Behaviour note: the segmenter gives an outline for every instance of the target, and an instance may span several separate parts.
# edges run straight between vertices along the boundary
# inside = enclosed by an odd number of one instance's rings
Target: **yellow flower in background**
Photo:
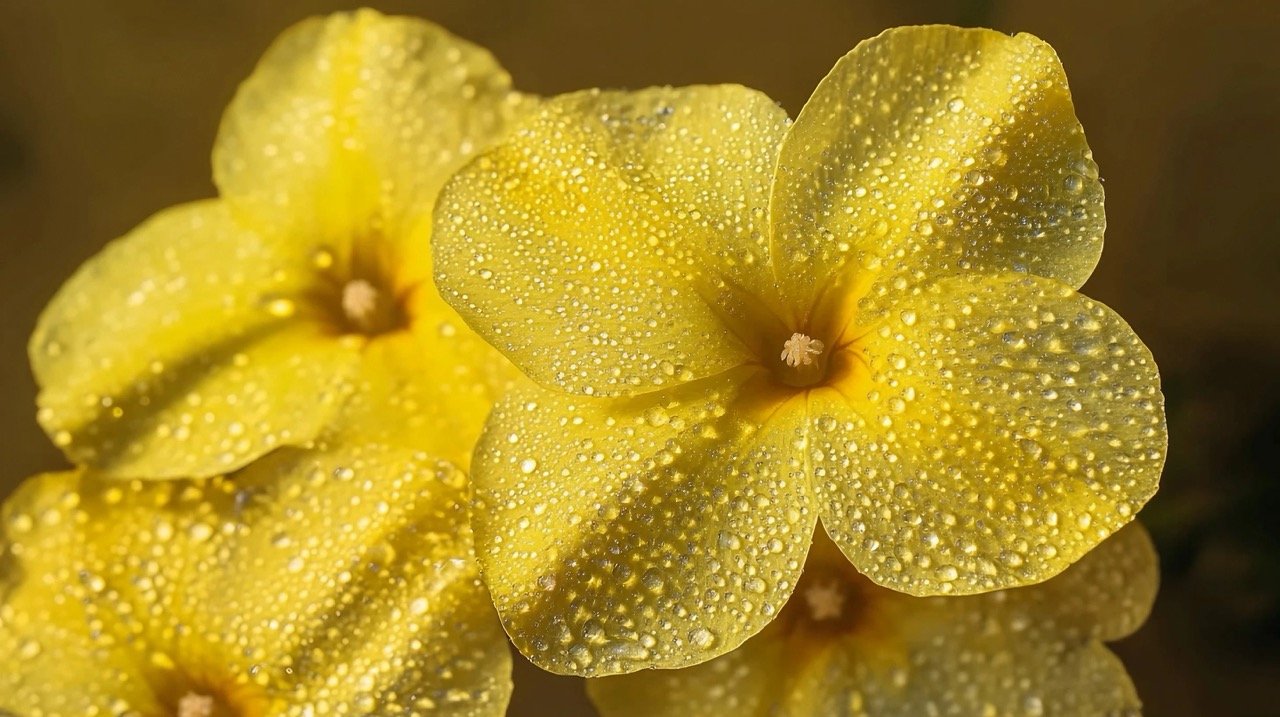
[[[1102,189],[1057,56],[1036,37],[944,27],[894,29],[857,47],[822,81],[794,124],[767,96],[735,85],[575,93],[544,102],[499,145],[461,170],[441,193],[433,236],[437,287],[470,325],[535,380],[498,401],[476,451],[473,524],[482,572],[515,645],[544,669],[590,676],[693,664],[730,651],[773,619],[794,589],[818,519],[858,570],[881,585],[912,594],[968,594],[1037,582],[1057,574],[1127,522],[1156,490],[1167,438],[1157,369],[1146,347],[1116,313],[1076,292],[1099,259],[1104,225]]]
[[[3,508],[6,561],[0,581],[0,709],[24,715],[177,715],[185,717],[339,714],[503,715],[511,690],[511,663],[505,637],[477,575],[467,523],[466,478],[458,469],[407,450],[370,447],[311,450],[283,449],[228,477],[194,481],[118,481],[84,473],[46,474],[27,481]]]
[[[1138,523],[1125,527],[1060,575],[1040,585],[974,596],[918,598],[880,588],[856,573],[820,530],[795,594],[775,621],[736,651],[695,667],[589,680],[588,692],[604,717],[703,717],[736,716],[807,717],[811,715],[1063,715],[1095,717],[1139,714],[1140,702],[1121,662],[1101,644],[1130,634],[1145,621],[1155,597],[1158,579],[1154,549]]]
[[[364,11],[307,20],[282,34],[239,90],[223,118],[213,154],[214,177],[221,198],[174,207],[158,214],[93,258],[66,283],[41,316],[29,350],[38,384],[41,423],[72,461],[118,477],[205,477],[236,468],[276,447],[303,444],[322,434],[414,446],[465,465],[491,402],[514,373],[506,362],[465,327],[432,287],[428,239],[434,198],[451,172],[497,137],[520,104],[506,73],[488,53],[427,22]]]

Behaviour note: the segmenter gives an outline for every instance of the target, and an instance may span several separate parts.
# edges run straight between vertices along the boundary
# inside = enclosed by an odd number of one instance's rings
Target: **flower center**
[[[224,705],[213,696],[192,692],[188,692],[178,701],[176,713],[176,717],[222,717],[236,714],[236,712]]]
[[[810,618],[816,622],[839,619],[843,615],[845,602],[847,598],[837,581],[832,580],[810,585],[804,592],[803,596],[808,608]]]
[[[812,338],[802,333],[797,332],[784,342],[783,349],[780,358],[790,367],[808,366],[812,364],[815,357],[820,356],[825,347],[823,342]]]
[[[385,290],[365,278],[353,278],[343,284],[340,293],[339,300],[342,316],[347,329],[353,332],[369,335],[375,335],[389,332],[405,326],[405,318],[398,301]]]
[[[214,708],[214,699],[210,696],[193,693],[188,693],[181,698],[178,704],[177,717],[212,717]]]
[[[774,375],[778,381],[785,385],[797,388],[809,387],[823,382],[827,375],[830,356],[825,342],[802,332],[796,331],[782,341],[782,350],[772,367]],[[772,340],[776,341],[783,338],[785,334]]]
[[[348,320],[357,325],[367,328],[373,318],[378,307],[379,299],[379,293],[375,287],[364,279],[356,279],[348,282],[343,288],[341,302],[344,313]]]

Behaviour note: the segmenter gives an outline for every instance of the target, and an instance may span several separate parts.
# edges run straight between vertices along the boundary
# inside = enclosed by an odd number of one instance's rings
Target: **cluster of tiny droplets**
[[[785,113],[763,95],[741,88],[723,87],[695,93],[670,88],[628,93],[585,92],[562,98],[525,125],[513,141],[488,154],[455,177],[442,199],[438,231],[466,241],[435,242],[436,281],[443,295],[466,316],[474,328],[538,380],[588,395],[609,396],[651,390],[706,376],[741,363],[749,356],[729,332],[693,332],[690,327],[718,325],[723,314],[741,314],[734,285],[762,292],[768,281],[766,217],[762,211],[741,212],[741,207],[767,207],[772,148],[788,125]],[[642,188],[647,171],[672,177],[659,205]],[[566,137],[561,142],[540,142],[547,136]],[[685,128],[697,129],[696,143]]]
[[[336,714],[427,714],[446,707],[454,714],[500,714],[508,696],[510,664],[500,626],[493,619],[470,552],[466,527],[465,476],[454,468],[408,452],[370,448],[333,454],[287,451],[265,458],[228,480],[141,482],[104,481],[72,474],[49,474],[24,487],[5,514],[4,536],[26,580],[12,588],[3,607],[0,642],[24,635],[16,649],[28,663],[79,665],[98,679],[72,690],[25,679],[22,672],[0,675],[8,704],[38,705],[49,713],[74,713],[107,703],[147,712],[152,686],[133,666],[148,663],[175,682],[177,694],[244,694],[245,709],[274,700]],[[71,625],[82,621],[83,632],[56,634],[41,629],[47,624]],[[214,683],[183,685],[184,674],[205,676]]]
[[[674,671],[654,671],[590,681],[588,691],[604,716],[634,714],[633,705],[644,704],[649,714],[709,716],[727,714],[823,714],[868,717],[875,715],[1006,715],[1022,717],[1053,715],[1105,715],[1139,717],[1141,704],[1121,664],[1099,644],[1131,634],[1144,621],[1154,599],[1158,581],[1156,556],[1148,538],[1139,526],[1122,530],[1063,574],[1037,586],[959,598],[919,599],[867,584],[849,594],[850,607],[868,612],[864,622],[842,629],[824,621],[801,626],[780,619],[736,651],[691,668]],[[838,554],[816,557],[820,569],[824,560],[842,560]]]
[[[510,617],[509,629],[520,650],[552,667],[581,674],[609,674],[650,665],[693,663],[727,636],[760,629],[776,615],[791,591],[816,521],[806,502],[801,453],[790,435],[764,435],[753,452],[736,455],[716,438],[759,429],[732,416],[733,390],[727,386],[689,401],[647,405],[629,415],[605,412],[591,400],[559,394],[514,393],[495,406],[503,432],[486,432],[478,449],[484,465],[496,467],[494,480],[477,481],[477,542],[491,547],[480,555],[499,610]],[[681,578],[691,565],[703,576],[696,581]],[[655,522],[664,526],[664,540],[651,540]],[[600,605],[626,607],[605,614]],[[564,451],[539,450],[554,443]]]

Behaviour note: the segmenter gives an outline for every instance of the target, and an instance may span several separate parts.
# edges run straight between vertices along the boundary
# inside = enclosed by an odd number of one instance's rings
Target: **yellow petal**
[[[784,140],[771,204],[776,259],[787,297],[803,306],[847,292],[878,294],[902,281],[910,285],[958,271],[1028,272],[1081,286],[1100,256],[1105,223],[1102,185],[1072,105],[1063,67],[1051,47],[1031,35],[1008,36],[991,30],[930,26],[895,28],[862,43],[840,60],[818,87]],[[867,274],[876,277],[873,289],[858,285]]]
[[[297,242],[330,242],[336,247],[362,237],[387,243],[399,272],[420,278],[430,275],[427,237],[431,208],[440,186],[466,159],[494,140],[517,106],[508,75],[486,51],[420,19],[383,16],[370,9],[305,20],[280,36],[240,88],[224,116],[213,154],[214,176],[221,193],[254,228],[271,229]]]
[[[460,318],[436,298],[440,317],[415,317],[413,330],[378,338],[363,349],[358,376],[352,382],[352,396],[335,419],[333,429],[343,442],[372,442],[416,448],[465,468],[470,464],[471,454],[493,402],[514,383],[519,371],[463,324]]]
[[[815,714],[910,715],[938,713],[943,709],[962,715],[1138,715],[1141,703],[1121,661],[1100,643],[1078,641],[1035,626],[1017,632],[1004,626],[994,627],[989,613],[959,613],[921,618],[928,628],[916,630],[904,625],[905,650],[899,655],[875,655],[869,660],[864,649],[852,644],[834,652],[819,670],[803,675],[793,694],[806,697],[804,710],[788,710],[782,714],[798,716]]]
[[[28,714],[38,706],[50,715],[86,715],[120,700],[146,714],[162,712],[145,682],[139,679],[136,658],[127,643],[107,639],[95,641],[90,637],[86,610],[63,591],[82,584],[73,563],[80,548],[74,523],[65,520],[67,510],[74,507],[73,498],[65,497],[78,480],[74,473],[40,475],[23,484],[3,508],[3,542],[7,559],[0,563],[0,691],[0,711],[11,710],[17,714]],[[44,675],[42,684],[36,675]]]
[[[1137,519],[1122,528],[1056,577],[1033,587],[1005,591],[1003,599],[1007,599],[1007,609],[1031,612],[1053,618],[1063,631],[1106,641],[1118,640],[1136,631],[1148,618],[1159,587],[1159,565],[1154,545],[1144,526]]]
[[[1140,703],[1121,662],[1098,642],[1118,616],[1133,628],[1145,618],[1153,592],[1145,576],[1155,574],[1155,555],[1140,524],[1129,525],[1059,576],[1040,585],[976,596],[916,598],[862,582],[849,597],[859,615],[850,622],[805,622],[803,596],[824,563],[843,560],[821,533],[812,550],[800,586],[782,616],[736,651],[694,667],[669,671],[652,671],[588,681],[588,693],[604,717],[734,714],[746,717],[806,717],[813,715],[1041,714],[1060,715],[1137,714]],[[1121,579],[1129,570],[1136,570],[1134,583]],[[1074,606],[1063,610],[1063,597]]]
[[[765,96],[738,86],[649,89],[635,93],[589,91],[548,100],[514,131],[508,141],[466,167],[444,188],[432,237],[439,290],[471,326],[536,381],[586,395],[632,395],[714,374],[747,361],[750,350],[725,324],[746,321],[746,296],[760,293],[772,281],[767,260],[765,207],[777,144],[786,125],[786,114]]]
[[[769,407],[761,373],[742,368],[718,377],[638,397],[619,399],[584,398],[526,384],[498,403],[476,450],[473,522],[484,577],[513,642],[534,663],[558,674],[599,675],[694,664],[731,650],[770,621],[791,591],[815,521],[804,476],[802,403],[781,410]]]
[[[26,651],[45,658],[4,665],[0,706],[23,713],[59,705],[62,693],[92,692],[115,699],[94,702],[118,712],[174,713],[175,702],[189,692],[208,695],[249,714],[301,714],[319,707],[362,714],[434,707],[443,714],[502,715],[510,690],[510,661],[501,629],[479,582],[467,529],[465,478],[456,469],[409,452],[371,447],[320,452],[278,451],[229,478],[161,483],[104,481],[88,476],[63,475],[33,479],[6,506],[5,535],[21,568],[20,577],[7,575],[0,641],[38,644]],[[117,658],[100,664],[61,659],[78,653]]]
[[[653,670],[586,680],[587,693],[602,717],[769,717],[782,717],[776,706],[785,701],[788,691],[788,664],[784,641],[774,622],[734,651],[707,662],[678,670]]]
[[[294,301],[313,287],[308,259],[235,224],[222,202],[211,201],[182,205],[160,213],[86,263],[60,290],[40,317],[28,351],[40,390],[40,423],[74,463],[86,464],[113,476],[158,478],[209,475],[236,468],[278,446],[312,440],[339,403],[338,386],[354,366],[357,354],[331,338],[321,323],[302,318]]]
[[[882,585],[913,594],[971,593],[1038,582],[1058,573],[1126,523],[1155,492],[1165,457],[1166,430],[1157,369],[1149,352],[1120,316],[1052,279],[1006,276],[943,279],[903,302],[853,344],[863,357],[839,384],[811,393],[813,484],[828,531],[861,572]]]

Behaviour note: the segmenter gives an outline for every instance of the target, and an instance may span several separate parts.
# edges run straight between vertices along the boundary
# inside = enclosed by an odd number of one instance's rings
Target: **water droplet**
[[[689,633],[689,641],[699,648],[710,648],[715,642],[715,635],[708,628],[697,628]]]
[[[209,524],[201,522],[193,524],[189,530],[189,535],[194,542],[199,543],[206,541],[213,535],[213,529]]]

